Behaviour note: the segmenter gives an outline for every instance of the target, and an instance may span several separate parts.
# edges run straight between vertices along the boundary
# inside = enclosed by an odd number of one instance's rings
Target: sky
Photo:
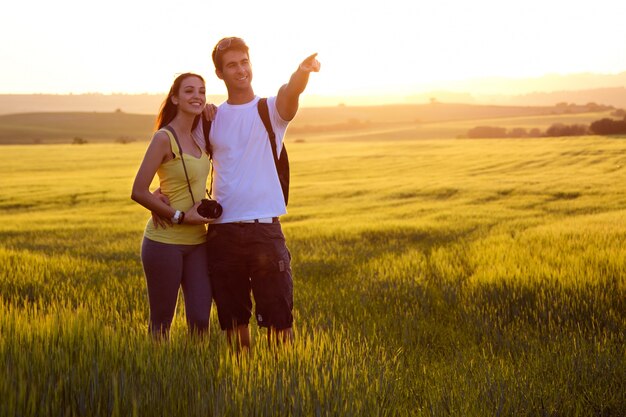
[[[225,94],[223,83],[215,75],[210,53],[214,44],[224,36],[241,36],[248,42],[254,73],[253,87],[258,95],[274,94],[307,55],[317,51],[322,71],[312,76],[306,93],[320,95],[373,95],[406,93],[441,89],[463,80],[491,77],[517,78],[588,72],[611,74],[626,71],[626,23],[626,0],[598,0],[591,2],[572,0],[438,0],[434,1],[414,0],[320,0],[303,2],[298,0],[180,1],[146,0],[12,0],[1,7],[3,23],[0,27],[0,94],[19,93],[165,93],[178,73],[190,71],[200,73],[207,80],[207,94]]]

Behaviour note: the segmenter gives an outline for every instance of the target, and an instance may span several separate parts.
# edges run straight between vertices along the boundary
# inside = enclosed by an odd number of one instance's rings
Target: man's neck
[[[239,105],[248,103],[252,101],[255,97],[254,91],[250,87],[250,89],[242,91],[228,91],[228,96],[227,103],[233,105]]]

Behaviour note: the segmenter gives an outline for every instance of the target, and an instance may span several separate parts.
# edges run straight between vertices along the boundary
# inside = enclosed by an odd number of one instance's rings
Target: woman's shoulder
[[[150,147],[156,150],[163,155],[167,155],[171,154],[171,142],[169,136],[165,130],[161,129],[155,131],[152,137]]]
[[[161,142],[161,141],[169,143],[169,136],[166,130],[162,128],[158,130],[153,133],[152,140]]]
[[[171,141],[170,136],[166,130],[164,129],[160,129],[156,131],[153,134],[151,141],[156,145],[160,147],[166,148],[170,148],[171,144]]]

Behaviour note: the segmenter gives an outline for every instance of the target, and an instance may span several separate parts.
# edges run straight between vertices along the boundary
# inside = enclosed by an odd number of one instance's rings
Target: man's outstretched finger
[[[319,53],[314,53],[305,59],[300,66],[301,69],[305,71],[312,72],[317,72],[319,71],[321,66],[319,62],[316,58],[317,54]]]

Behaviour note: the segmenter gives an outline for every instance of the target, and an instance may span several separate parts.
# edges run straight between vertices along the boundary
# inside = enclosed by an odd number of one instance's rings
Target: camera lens
[[[223,210],[221,205],[217,201],[213,200],[203,199],[198,209],[198,213],[204,217],[212,219],[217,218],[221,216]]]

